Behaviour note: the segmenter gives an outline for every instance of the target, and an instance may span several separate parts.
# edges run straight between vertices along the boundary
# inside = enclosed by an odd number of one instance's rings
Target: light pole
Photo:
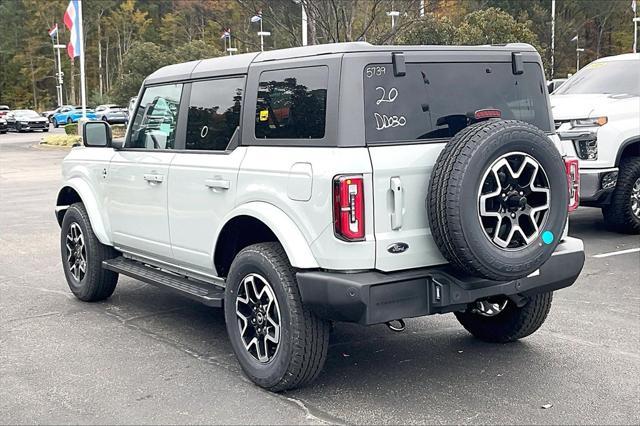
[[[584,52],[585,50],[584,48],[580,48],[579,45],[579,36],[577,33],[576,36],[571,40],[576,42],[576,72],[578,72],[580,68],[580,52]]]
[[[637,36],[638,22],[640,22],[640,18],[639,17],[635,17],[633,18],[634,26],[634,33],[633,52],[636,53],[637,53]]]
[[[554,76],[554,67],[555,45],[555,12],[556,0],[552,0],[551,9],[552,18],[551,23],[551,66],[550,79],[553,80]]]
[[[393,31],[395,28],[395,20],[398,16],[399,18],[400,13],[401,12],[397,11],[391,10],[393,11],[387,12],[387,16],[390,16],[391,18],[391,25]]]
[[[264,37],[266,36],[270,36],[271,34],[270,32],[266,31],[263,30],[263,24],[262,13],[260,10],[260,12],[252,17],[251,17],[250,21],[253,23],[259,22],[260,24],[260,31],[257,33],[260,37],[260,41],[261,51],[264,51]]]

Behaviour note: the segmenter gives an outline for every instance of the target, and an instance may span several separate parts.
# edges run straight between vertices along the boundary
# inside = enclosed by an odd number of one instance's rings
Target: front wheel
[[[314,380],[321,370],[326,359],[329,337],[329,323],[318,318],[302,304],[294,272],[281,245],[277,243],[260,243],[245,248],[234,259],[227,280],[224,305],[227,331],[235,354],[245,374],[256,384],[271,391],[281,391],[301,386]]]
[[[58,128],[59,126],[59,125],[56,119],[54,118],[52,121],[54,128]]]
[[[512,300],[502,297],[477,302],[469,306],[466,311],[454,313],[456,317],[463,327],[475,337],[486,342],[497,343],[505,343],[512,342],[530,335],[539,329],[545,321],[551,306],[553,293],[549,292],[532,296],[523,306],[519,307]]]
[[[616,186],[612,195],[611,203],[602,209],[605,223],[612,230],[623,233],[636,234],[640,234],[640,158],[635,157],[625,159],[621,162]]]
[[[69,207],[63,218],[60,241],[62,262],[66,280],[72,292],[78,299],[88,302],[93,302],[103,300],[111,296],[117,284],[118,274],[102,268],[102,261],[117,257],[117,253],[112,247],[101,244],[92,229],[88,215],[82,203],[76,203]]]
[[[69,117],[67,120],[67,124],[72,124],[73,122],[72,118]]]

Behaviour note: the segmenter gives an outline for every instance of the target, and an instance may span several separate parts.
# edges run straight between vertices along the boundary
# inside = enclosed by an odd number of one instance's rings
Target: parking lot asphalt
[[[640,237],[606,232],[599,210],[583,208],[571,216],[571,234],[585,240],[587,261],[577,284],[556,293],[548,321],[536,334],[511,345],[492,345],[479,342],[466,333],[451,314],[408,320],[405,333],[393,333],[384,326],[365,327],[336,323],[325,368],[318,380],[307,388],[276,395],[252,385],[242,374],[227,340],[223,313],[123,276],[113,296],[105,302],[89,304],[76,300],[67,288],[60,264],[59,231],[53,212],[65,149],[36,147],[41,134],[0,134],[0,403],[0,423],[98,423],[121,424],[150,423],[268,423],[272,424],[323,423],[451,423],[640,424],[640,252],[594,257],[640,246]]]

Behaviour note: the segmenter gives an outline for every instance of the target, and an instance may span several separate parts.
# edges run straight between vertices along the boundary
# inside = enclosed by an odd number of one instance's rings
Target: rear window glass
[[[407,64],[406,75],[394,77],[392,64],[368,65],[364,71],[365,128],[367,142],[404,142],[428,139],[450,138],[469,124],[468,116],[473,116],[475,111],[485,109],[499,109],[503,119],[516,119],[530,123],[545,131],[551,131],[546,97],[547,93],[540,66],[535,63],[524,63],[524,73],[516,76],[512,72],[512,64],[508,63],[429,63]]]
[[[260,77],[257,99],[255,134],[257,139],[320,139],[324,137],[326,117],[326,105],[328,78],[328,67],[324,66],[315,67],[288,69],[263,72]]]

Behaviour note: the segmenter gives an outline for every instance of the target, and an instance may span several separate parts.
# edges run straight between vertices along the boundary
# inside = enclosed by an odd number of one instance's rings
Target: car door
[[[110,163],[108,174],[108,213],[110,217],[114,244],[122,250],[159,260],[166,260],[172,258],[167,213],[167,203],[169,167],[175,155],[174,149],[178,131],[177,127],[182,83],[146,87],[123,149],[117,150]]]
[[[181,266],[208,275],[215,274],[213,263],[214,238],[223,218],[233,209],[235,202],[238,170],[246,152],[246,147],[238,147],[240,117],[246,77],[230,77],[195,82],[190,85],[189,105],[186,126],[185,149],[176,154],[171,165],[169,175],[169,225],[174,259]]]

